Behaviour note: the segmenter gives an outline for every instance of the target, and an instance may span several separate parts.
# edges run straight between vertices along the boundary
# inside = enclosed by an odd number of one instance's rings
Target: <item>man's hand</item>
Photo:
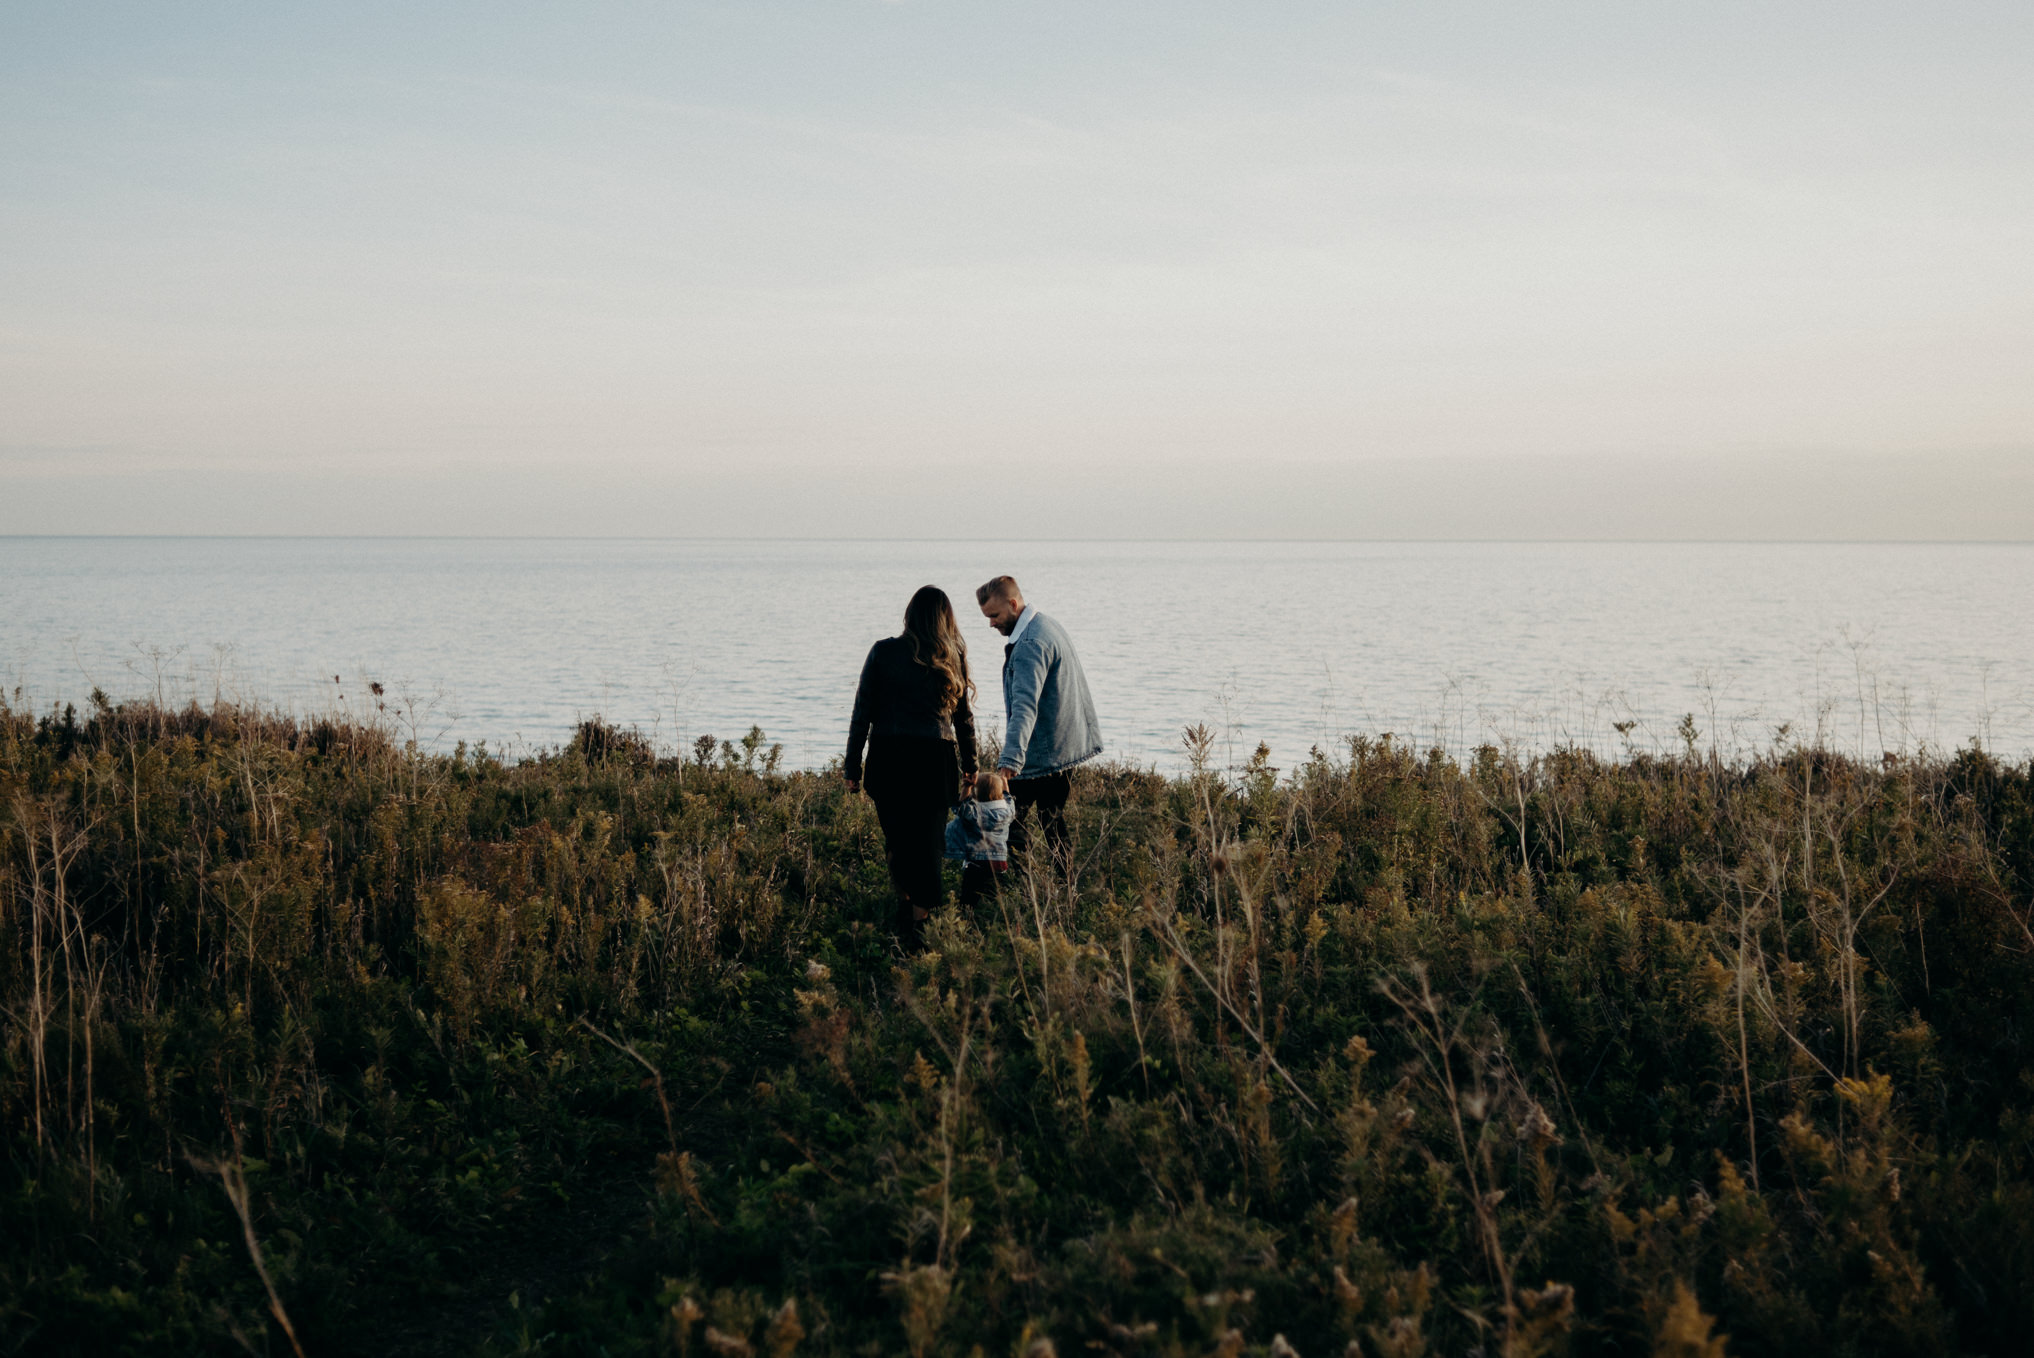
[[[1017,778],[1018,769],[1010,766],[1001,766],[998,771],[1000,776],[1007,782]]]

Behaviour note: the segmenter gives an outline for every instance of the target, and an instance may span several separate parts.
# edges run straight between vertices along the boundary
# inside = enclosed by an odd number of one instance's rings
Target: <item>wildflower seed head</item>
[[[1554,1124],[1541,1105],[1533,1103],[1517,1128],[1517,1140],[1528,1147],[1539,1148],[1561,1144],[1562,1140]]]

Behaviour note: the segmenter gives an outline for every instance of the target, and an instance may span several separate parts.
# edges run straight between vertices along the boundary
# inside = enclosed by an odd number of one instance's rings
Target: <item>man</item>
[[[1067,855],[1069,838],[1063,814],[1070,794],[1069,769],[1101,752],[1102,742],[1092,699],[1071,640],[1057,622],[1028,607],[1015,579],[1004,574],[979,587],[976,598],[985,617],[1006,639],[1003,680],[1007,727],[998,770],[1008,782],[1016,812],[1010,840],[1012,852],[1021,851],[1029,841],[1033,808],[1047,846],[1062,859]]]

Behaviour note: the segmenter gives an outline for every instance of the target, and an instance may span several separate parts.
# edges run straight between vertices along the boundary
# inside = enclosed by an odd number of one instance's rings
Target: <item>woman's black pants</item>
[[[900,898],[896,932],[907,945],[917,944],[920,926],[912,917],[913,906],[930,912],[944,901],[942,874],[945,822],[958,793],[959,766],[954,741],[917,737],[893,736],[872,738],[864,786],[872,798],[885,839],[886,856],[893,884]]]

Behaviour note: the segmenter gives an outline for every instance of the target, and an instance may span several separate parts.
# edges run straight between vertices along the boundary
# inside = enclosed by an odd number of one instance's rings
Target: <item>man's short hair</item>
[[[1010,575],[1000,575],[980,586],[976,592],[978,605],[986,606],[993,597],[1007,600],[1021,600],[1023,596],[1016,580]]]

